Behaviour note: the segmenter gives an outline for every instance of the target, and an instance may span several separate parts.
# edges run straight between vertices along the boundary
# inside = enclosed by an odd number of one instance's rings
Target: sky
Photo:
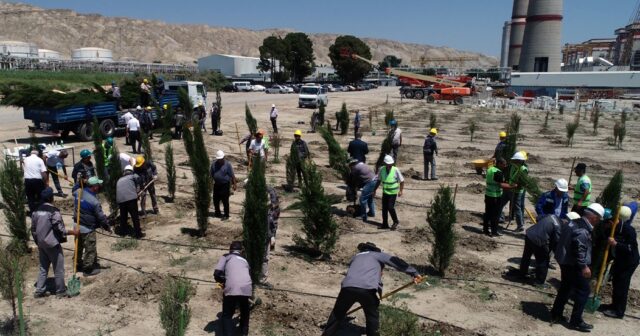
[[[107,16],[122,16],[141,19],[151,19],[174,23],[202,24],[259,30],[273,28],[287,28],[308,33],[328,33],[347,34],[362,37],[384,38],[398,41],[451,47],[456,49],[479,52],[499,57],[503,22],[510,19],[513,0],[507,0],[339,0],[180,0],[22,0],[21,2],[45,8],[66,8],[82,13],[95,13]],[[592,38],[613,37],[613,31],[627,24],[639,0],[564,0],[564,14],[562,37],[563,43],[578,43]]]

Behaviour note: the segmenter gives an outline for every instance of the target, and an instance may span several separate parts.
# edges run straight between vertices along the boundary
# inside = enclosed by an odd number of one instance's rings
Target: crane
[[[478,56],[470,56],[448,57],[431,57],[421,56],[420,58],[412,61],[413,62],[419,62],[420,66],[424,68],[427,63],[443,62],[458,63],[461,65],[467,62],[476,61],[480,60]]]

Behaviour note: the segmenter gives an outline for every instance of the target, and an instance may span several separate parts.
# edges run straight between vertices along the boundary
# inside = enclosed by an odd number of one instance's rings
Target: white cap
[[[567,218],[569,218],[571,220],[575,220],[581,217],[580,216],[578,213],[574,212],[570,212],[567,214]]]
[[[555,181],[555,185],[558,190],[562,192],[568,192],[568,181],[563,178],[561,178]]]
[[[216,153],[216,159],[218,160],[223,159],[225,155],[223,151],[222,150],[218,150]]]
[[[600,216],[601,219],[602,217],[603,219],[605,210],[604,210],[603,206],[598,203],[591,203],[587,208],[587,209]]]
[[[126,167],[125,165],[124,171],[130,170],[128,171],[133,171],[133,167],[131,165],[127,165]]]
[[[519,152],[517,152],[512,156],[511,160],[520,160],[525,161],[526,159],[520,150]]]
[[[142,108],[139,104],[136,108],[136,110],[142,110]]]
[[[620,209],[619,218],[622,221],[630,220],[632,213],[631,209],[627,206],[622,206]]]
[[[275,108],[276,107],[275,104],[272,104],[272,108]]]
[[[393,164],[394,162],[394,160],[392,156],[390,155],[385,155],[384,159],[384,163],[387,164]]]

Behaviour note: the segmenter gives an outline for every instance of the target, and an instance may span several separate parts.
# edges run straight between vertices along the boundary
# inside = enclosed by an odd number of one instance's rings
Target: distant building
[[[211,70],[220,72],[222,74],[227,77],[236,78],[253,78],[265,80],[270,79],[270,73],[266,72],[261,72],[257,69],[261,58],[255,57],[250,57],[234,55],[220,54],[212,54],[198,59],[198,71],[202,72]]]
[[[541,96],[547,96],[554,97],[561,92],[580,91],[582,97],[614,98],[623,94],[635,94],[640,93],[640,72],[636,71],[599,71],[595,72],[558,72],[536,73],[521,73],[515,72],[511,74],[510,87],[511,91],[522,97],[531,98]]]
[[[605,70],[614,64],[614,53],[616,45],[616,38],[595,38],[584,42],[576,44],[565,44],[562,50],[562,71],[584,71]],[[598,69],[599,65],[604,68]]]

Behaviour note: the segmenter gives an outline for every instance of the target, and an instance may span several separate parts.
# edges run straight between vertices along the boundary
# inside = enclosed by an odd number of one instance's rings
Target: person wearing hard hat
[[[496,146],[494,153],[491,159],[495,159],[496,161],[500,158],[504,158],[504,157],[503,153],[506,146],[506,143],[507,133],[503,131],[499,131],[499,142]]]
[[[573,308],[568,328],[583,332],[590,332],[594,327],[585,322],[582,316],[590,291],[589,281],[592,276],[590,267],[592,260],[592,233],[595,228],[605,216],[605,209],[599,203],[593,203],[585,208],[581,218],[572,221],[562,227],[558,243],[554,252],[557,261],[561,269],[561,282],[551,312],[551,323],[558,323],[567,321],[562,312],[573,290],[574,301]]]
[[[268,159],[268,147],[265,140],[264,141],[264,136],[265,132],[261,129],[256,132],[255,137],[251,142],[249,146],[249,151],[251,160],[255,157],[258,157],[266,162]]]
[[[518,186],[513,186],[505,182],[503,170],[505,170],[507,166],[506,162],[502,157],[496,161],[496,165],[488,168],[486,176],[485,205],[485,210],[483,218],[483,233],[491,237],[495,237],[503,235],[498,230],[499,217],[502,206],[502,200],[503,190],[508,190]]]
[[[142,179],[136,174],[134,174],[134,168],[130,165],[126,165],[124,168],[123,176],[118,179],[116,186],[116,198],[119,208],[119,218],[120,224],[119,229],[121,234],[127,234],[131,233],[137,239],[144,237],[140,225],[137,199],[139,190],[143,187]],[[133,223],[134,230],[132,233],[127,221],[130,215]]]
[[[302,174],[302,168],[303,162],[310,158],[310,152],[308,147],[306,141],[302,140],[302,130],[295,130],[294,135],[294,140],[291,146],[291,150],[295,150],[298,158],[296,162],[296,168],[298,179],[298,185],[301,186],[303,181]]]
[[[73,188],[74,191],[80,187],[80,183],[81,179],[84,185],[90,177],[96,176],[95,167],[91,160],[92,154],[89,149],[83,149],[80,153],[81,160],[75,164],[71,175],[73,180],[75,184]]]
[[[568,212],[569,197],[568,196],[568,183],[563,177],[554,182],[555,188],[542,194],[539,198],[535,206],[538,220],[547,215],[554,215],[560,218],[565,218]]]
[[[391,155],[394,161],[398,161],[397,160],[399,149],[402,144],[402,132],[400,128],[399,128],[396,120],[392,119],[389,123],[389,126],[392,128],[388,131],[392,138],[392,144],[391,142],[392,151]]]
[[[151,114],[153,109],[151,106],[147,106],[139,119],[141,129],[143,130],[144,134],[144,136],[148,137],[148,139],[153,139],[153,121],[152,114]]]
[[[638,246],[636,230],[631,226],[638,209],[638,202],[634,201],[625,204],[620,210],[620,223],[617,227],[613,238],[609,238],[608,243],[611,249],[611,255],[615,258],[610,272],[612,279],[612,299],[611,304],[599,306],[605,316],[613,318],[623,318],[625,314],[630,284],[632,277],[640,262],[640,256]]]
[[[269,113],[270,120],[273,128],[274,133],[278,134],[277,121],[278,114],[278,110],[275,105],[276,104],[272,104],[271,109]]]
[[[112,97],[116,103],[117,110],[120,111],[122,110],[121,105],[121,92],[120,88],[115,81],[112,81],[111,85],[111,89],[109,90],[112,96]]]
[[[206,116],[207,114],[206,109],[203,104],[203,103],[199,101],[197,106],[195,109],[198,120],[199,127],[206,133]]]
[[[586,174],[586,169],[587,167],[585,163],[578,163],[574,169],[574,173],[578,176],[578,180],[575,187],[568,187],[574,191],[572,212],[573,211],[581,214],[585,207],[586,207],[590,204],[592,187],[592,183],[590,179]]]
[[[531,259],[531,255],[535,256],[535,272],[534,285],[541,287],[546,288],[545,283],[549,266],[550,254],[555,248],[559,237],[562,224],[562,220],[558,216],[551,214],[542,217],[532,226],[527,229],[525,235],[525,240],[524,249],[520,264],[520,274],[523,279],[526,279],[529,273],[529,266]]]
[[[134,171],[141,179],[144,190],[141,191],[140,202],[141,213],[144,218],[146,215],[146,195],[149,194],[151,199],[153,209],[153,213],[157,215],[159,212],[155,190],[155,182],[158,178],[157,168],[154,163],[149,160],[145,160],[144,156],[139,155],[136,159],[134,167]]]
[[[237,183],[231,163],[225,159],[225,154],[222,150],[218,150],[216,153],[215,161],[211,164],[210,171],[211,176],[214,183],[213,188],[213,200],[215,212],[215,217],[221,218],[226,221],[229,217],[229,198],[231,194],[231,187],[235,191],[237,188]],[[224,214],[220,211],[220,205],[221,201],[223,206]]]
[[[216,135],[219,127],[219,122],[221,114],[220,113],[220,108],[216,102],[212,102],[212,107],[210,112],[211,122],[211,127],[212,131],[211,135]]]
[[[141,105],[146,106],[150,104],[151,92],[151,87],[147,79],[145,77],[140,85],[140,101]]]
[[[430,180],[438,180],[436,173],[436,163],[435,158],[438,154],[438,149],[436,140],[437,130],[436,128],[431,128],[430,132],[425,139],[423,146],[423,152],[424,162],[423,160],[424,167],[424,171],[423,180],[429,180],[429,166],[431,166],[431,171]]]
[[[174,125],[174,138],[179,140],[182,139],[182,133],[185,117],[183,111],[181,107],[176,107],[176,112],[173,119]]]
[[[62,188],[60,184],[59,178],[59,174],[62,172],[64,175],[64,179],[68,175],[66,166],[64,160],[68,157],[68,153],[66,149],[58,150],[51,150],[47,152],[45,162],[49,175],[53,181],[56,188],[57,192],[56,196],[61,197],[66,197],[67,195],[63,193]]]
[[[500,213],[502,213],[502,210],[508,201],[510,205],[510,211],[509,211],[511,218],[515,217],[517,227],[515,231],[520,232],[524,231],[524,214],[525,190],[520,184],[517,188],[513,188],[504,191],[502,198],[502,205]],[[526,158],[522,151],[515,153],[511,158],[511,165],[508,170],[508,177],[507,182],[511,185],[519,184],[520,179],[528,174],[528,168],[525,163]]]
[[[382,204],[382,211],[383,221],[380,229],[387,229],[396,230],[399,222],[395,209],[396,198],[402,196],[404,185],[404,178],[401,172],[394,164],[395,162],[392,156],[387,154],[384,158],[384,166],[380,168],[379,174],[373,194],[374,199],[378,188],[381,183],[383,187]],[[390,213],[393,223],[391,227],[388,224],[388,217]]]
[[[97,196],[100,191],[103,181],[96,176],[91,176],[83,186],[80,202],[80,209],[78,209],[78,201],[80,190],[74,191],[74,210],[72,216],[74,223],[80,223],[80,227],[74,226],[74,230],[79,230],[80,235],[78,239],[78,257],[73,259],[77,261],[76,269],[83,272],[84,276],[93,276],[100,273],[100,267],[98,260],[96,234],[96,229],[101,228],[109,232],[112,232],[107,218],[102,209],[102,205]],[[79,219],[76,217],[79,212]]]

